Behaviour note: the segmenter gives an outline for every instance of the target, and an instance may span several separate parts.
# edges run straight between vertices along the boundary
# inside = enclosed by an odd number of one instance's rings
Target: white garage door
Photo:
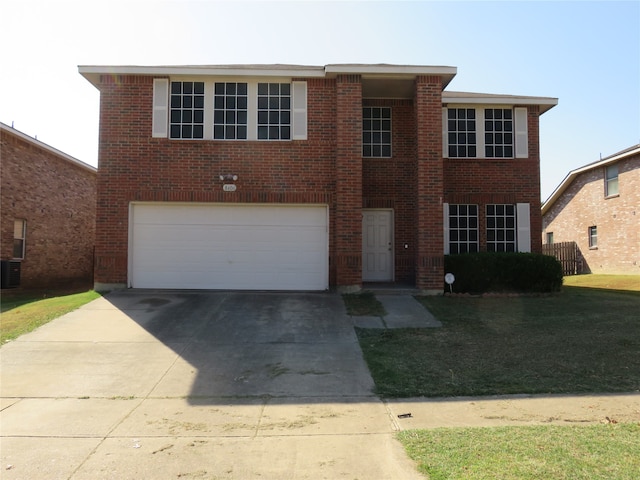
[[[225,289],[253,290],[324,290],[328,288],[328,215],[326,206],[297,206],[140,203],[131,205],[130,218],[130,286],[136,288]]]

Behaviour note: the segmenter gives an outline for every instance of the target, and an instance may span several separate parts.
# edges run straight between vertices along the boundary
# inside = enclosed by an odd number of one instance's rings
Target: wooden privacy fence
[[[546,255],[553,256],[562,264],[563,275],[574,275],[580,273],[577,243],[572,241],[570,242],[564,242],[542,245],[542,253]]]

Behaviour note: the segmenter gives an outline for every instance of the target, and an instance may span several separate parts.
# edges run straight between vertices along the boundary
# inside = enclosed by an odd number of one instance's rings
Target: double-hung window
[[[488,108],[484,109],[485,139],[485,157],[490,158],[509,158],[513,157],[513,113],[511,109]]]
[[[204,119],[205,99],[204,82],[171,82],[170,110],[170,138],[177,139],[202,139],[204,136]]]
[[[391,139],[392,135],[391,122],[391,107],[364,107],[362,113],[363,128],[362,129],[362,144],[363,146],[362,157],[374,157],[391,158]]]
[[[487,238],[487,251],[492,252],[513,252],[517,251],[517,239],[516,234],[517,230],[516,217],[516,206],[509,204],[491,204],[486,206],[486,218],[487,228],[486,232]]]
[[[589,248],[592,249],[596,249],[598,244],[597,239],[597,226],[590,226],[588,230],[589,242]]]
[[[527,109],[522,107],[512,108],[483,108],[473,107],[459,108],[444,108],[443,127],[445,131],[443,136],[444,146],[443,150],[446,157],[451,158],[528,158]]]
[[[258,83],[258,123],[257,131],[259,140],[287,140],[291,139],[291,85],[286,83]]]
[[[214,85],[214,139],[225,139],[230,140],[237,139],[241,140],[247,138],[247,112],[248,106],[247,87],[247,83],[217,82]]]
[[[307,140],[307,83],[303,81],[279,82],[262,83],[256,80],[238,81],[218,81],[214,78],[209,81],[186,81],[162,78],[156,78],[153,84],[153,107],[152,136],[156,138],[214,140]]]
[[[13,259],[24,259],[25,255],[25,248],[26,226],[26,220],[20,219],[14,219],[13,252]]]
[[[476,127],[476,110],[472,108],[449,108],[447,112],[448,146],[448,157],[452,158],[477,157]]]
[[[452,204],[448,208],[448,234],[449,254],[468,253],[473,253],[478,252],[479,241],[478,234],[478,205]]]
[[[618,165],[609,165],[605,170],[606,177],[605,182],[605,196],[611,196],[618,195],[619,191],[618,184]]]

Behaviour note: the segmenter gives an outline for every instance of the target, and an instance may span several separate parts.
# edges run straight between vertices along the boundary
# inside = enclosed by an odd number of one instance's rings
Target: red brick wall
[[[234,142],[230,141],[175,140],[151,137],[152,79],[146,77],[103,77],[101,87],[101,122],[95,281],[99,283],[127,283],[128,211],[130,201],[301,203],[328,204],[330,209],[330,283],[340,284],[336,271],[336,177],[334,172],[336,159],[336,81],[327,79],[307,79],[308,104],[313,106],[313,115],[309,117],[308,140],[279,142],[251,141]],[[218,175],[227,173],[238,175],[237,192],[223,192]]]
[[[336,202],[335,223],[337,283],[341,286],[359,286],[362,282],[362,188],[363,181],[362,172],[362,85],[360,75],[344,75],[337,78],[336,119],[336,140],[337,146],[335,168]]]
[[[605,199],[605,167],[598,167],[578,175],[567,189],[555,202],[544,216],[542,238],[552,231],[555,243],[575,241],[584,261],[583,272],[610,274],[640,274],[640,154],[618,162],[619,195]],[[596,226],[598,235],[597,248],[589,249],[589,226]]]
[[[15,219],[26,219],[26,253],[21,265],[21,288],[58,287],[79,283],[91,285],[93,270],[93,249],[95,233],[96,173],[71,162],[67,159],[3,129],[1,136],[0,176],[1,180],[1,256],[3,260],[13,259],[13,231]]]
[[[415,181],[416,209],[415,224],[417,228],[416,251],[416,286],[424,290],[442,290],[444,273],[443,242],[443,215],[442,211],[443,193],[442,120],[441,78],[437,77],[425,76],[416,78],[415,99],[416,153]]]
[[[395,279],[402,282],[414,282],[421,289],[441,290],[443,282],[443,228],[442,203],[530,203],[534,251],[540,251],[538,127],[538,107],[529,109],[529,159],[491,160],[443,160],[441,78],[427,76],[417,78],[415,96],[412,100],[364,100],[367,104],[392,106],[392,159],[362,159],[362,81],[359,75],[344,75],[334,79],[308,79],[308,140],[287,142],[174,140],[150,137],[153,81],[151,77],[103,76],[101,87],[101,123],[95,280],[99,283],[127,283],[128,211],[130,201],[301,203],[328,204],[330,211],[329,280],[331,285],[356,286],[361,284],[361,208],[394,208]],[[222,192],[218,176],[224,172],[238,175],[237,192]]]
[[[493,159],[444,159],[444,202],[452,204],[477,204],[479,208],[480,251],[486,251],[486,236],[485,205],[490,204],[507,204],[530,203],[530,220],[532,252],[541,253],[540,170],[538,132],[539,124],[538,107],[529,107],[528,121],[529,137],[528,141],[529,158]]]

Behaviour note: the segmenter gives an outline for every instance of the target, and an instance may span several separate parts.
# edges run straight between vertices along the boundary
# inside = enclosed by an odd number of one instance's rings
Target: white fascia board
[[[474,105],[508,105],[512,106],[521,105],[537,105],[541,107],[541,115],[558,104],[558,98],[509,95],[485,94],[457,92],[448,92],[444,91],[442,98],[443,104]]]
[[[78,66],[79,73],[97,87],[100,75],[130,75],[153,76],[186,76],[197,77],[201,76],[220,77],[224,76],[229,77],[325,77],[323,67],[318,67],[291,65],[216,65],[214,66]]]
[[[603,159],[586,165],[570,171],[560,184],[543,204],[541,208],[542,215],[546,214],[551,207],[555,202],[569,186],[577,176],[585,172],[598,168],[602,168],[621,160],[640,154],[640,144],[612,155]]]
[[[391,65],[385,64],[335,64],[325,66],[325,70],[328,76],[334,76],[340,74],[359,74],[365,76],[393,76],[406,77],[420,75],[454,75],[458,72],[456,67],[442,66]]]
[[[85,169],[93,173],[97,172],[96,168],[57,149],[46,144],[19,131],[12,127],[10,127],[1,122],[0,123],[0,130],[10,134],[14,135],[22,140],[39,148],[55,155],[69,162]]]

